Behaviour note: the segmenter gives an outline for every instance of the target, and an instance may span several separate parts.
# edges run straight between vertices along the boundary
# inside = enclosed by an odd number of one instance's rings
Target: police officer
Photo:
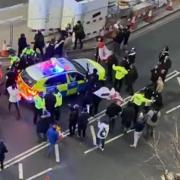
[[[125,67],[125,69],[129,70],[130,68],[131,63],[130,62],[127,56],[124,56],[123,59],[120,64],[121,66]]]
[[[43,94],[39,94],[39,95],[34,96],[34,116],[33,123],[36,124],[37,122],[38,115],[40,117],[41,116],[43,111],[45,108],[45,101],[43,97]]]
[[[115,72],[115,80],[114,87],[120,91],[123,81],[124,77],[128,74],[128,72],[123,66],[117,65],[119,66],[113,65],[113,69]]]
[[[26,48],[22,51],[21,57],[25,56],[23,55],[29,56],[33,56],[37,53],[30,47],[29,43]]]
[[[136,81],[138,77],[138,73],[136,68],[134,64],[131,64],[130,67],[129,71],[126,77],[126,79],[127,89],[126,89],[129,94],[132,95],[134,94],[133,85],[135,81]]]
[[[141,91],[136,93],[131,97],[130,102],[134,105],[135,111],[134,125],[136,122],[137,116],[139,112],[140,108],[148,105],[154,101],[151,100],[146,98],[144,92],[145,91]]]
[[[90,116],[88,112],[87,113],[87,108],[83,108],[83,109],[78,118],[78,136],[81,137],[85,138],[86,136],[86,131],[88,123],[88,119]]]
[[[60,108],[62,105],[62,95],[57,88],[56,90],[55,88],[55,92],[54,95],[56,99],[55,108],[55,120],[57,120],[58,121],[60,117],[60,113],[61,109]]]
[[[49,90],[44,97],[45,101],[45,105],[46,109],[50,114],[51,121],[54,122],[55,118],[55,110],[56,98],[53,91],[55,90],[53,89],[54,90]]]
[[[161,63],[167,55],[168,57],[169,55],[169,47],[167,46],[166,45],[160,53],[159,56],[159,62]]]
[[[70,109],[69,122],[69,126],[70,136],[71,136],[75,135],[75,131],[77,122],[78,121],[79,113],[79,105],[75,104],[74,106],[70,105],[69,104]]]
[[[10,61],[10,67],[15,66],[16,66],[17,62],[18,64],[20,60],[18,56],[17,57],[14,51],[12,54],[11,52],[11,56],[10,54],[8,58]]]
[[[159,63],[158,67],[160,68],[158,69],[165,69],[167,71],[171,68],[172,64],[171,59],[170,60],[169,56],[165,56],[163,60]]]
[[[131,64],[135,63],[136,56],[136,52],[134,47],[132,48],[131,49],[128,54],[128,57]]]
[[[107,117],[108,115],[109,121],[109,127],[111,132],[112,132],[114,128],[115,122],[116,119],[119,114],[120,112],[121,114],[122,109],[120,105],[116,102],[111,103],[108,107],[107,106],[106,113]]]

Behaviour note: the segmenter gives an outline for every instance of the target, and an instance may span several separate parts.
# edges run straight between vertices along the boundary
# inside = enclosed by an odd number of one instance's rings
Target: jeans
[[[83,47],[83,43],[81,38],[75,37],[74,49],[78,48],[77,47],[77,43],[79,39],[80,46],[80,49],[84,48]]]
[[[9,103],[8,107],[9,111],[10,112],[12,104],[15,106],[17,113],[17,119],[20,119],[20,113],[19,106],[19,102],[9,102]]]
[[[134,141],[133,146],[136,147],[137,147],[138,142],[143,132],[140,132],[134,131]]]
[[[50,157],[51,156],[54,151],[55,153],[55,144],[50,144],[48,147],[48,157]]]
[[[102,148],[104,148],[105,143],[105,139],[101,139],[97,137],[97,145],[101,147]]]
[[[42,114],[42,109],[40,109],[34,108],[34,114],[33,123],[36,124],[37,122],[38,116],[39,118]]]
[[[81,138],[82,135],[84,139],[86,136],[86,127],[80,128],[82,127],[78,127],[78,134]]]

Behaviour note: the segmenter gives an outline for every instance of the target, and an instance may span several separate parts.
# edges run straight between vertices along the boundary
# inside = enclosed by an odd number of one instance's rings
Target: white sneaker
[[[100,151],[104,151],[104,148],[100,147],[98,147],[102,150]]]
[[[134,145],[130,145],[130,147],[135,148],[137,147]]]

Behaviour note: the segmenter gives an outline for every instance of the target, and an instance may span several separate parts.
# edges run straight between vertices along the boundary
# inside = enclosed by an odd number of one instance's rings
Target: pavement
[[[27,11],[28,7],[26,3],[28,1],[26,0],[14,0],[16,1],[11,0],[5,1],[7,0],[1,0],[0,6],[4,7],[8,6],[15,5],[14,7],[10,9],[11,8],[0,9],[0,25],[1,23],[0,30],[1,31],[0,38],[0,44],[2,44],[5,39],[9,45],[10,41],[12,44],[13,48],[18,49],[17,45],[18,39],[20,35],[22,32],[26,34],[27,40],[30,43],[34,41],[34,33],[31,29],[27,28]],[[180,10],[180,5],[179,0],[175,0],[174,2],[173,0],[173,9],[172,11],[168,11],[163,7],[159,9],[155,9],[153,15],[154,15],[153,19],[151,23],[143,22],[145,21],[137,19],[137,26],[134,32],[138,31],[143,28],[150,25],[150,24],[160,20]],[[85,41],[83,51],[87,51],[96,47],[96,39],[93,39]],[[47,34],[46,39],[48,42],[53,36],[54,38],[54,34],[52,35]],[[114,16],[113,20],[117,20],[117,21],[121,20]],[[106,39],[107,44],[108,43],[112,41],[111,39]],[[69,52],[73,51],[71,46],[69,49],[68,47],[68,52]],[[83,50],[76,50],[76,53],[78,53],[82,51]],[[17,3],[23,3],[18,5]]]
[[[35,179],[40,180],[45,179],[55,180],[59,179],[76,180],[95,180],[102,179],[107,180],[111,179],[116,180],[128,180],[133,178],[133,180],[159,180],[162,173],[161,167],[159,163],[156,159],[146,162],[154,153],[150,145],[152,141],[146,141],[142,138],[139,143],[137,149],[131,149],[128,145],[132,143],[133,137],[133,133],[129,132],[126,136],[122,135],[120,128],[120,121],[117,121],[115,131],[109,135],[104,153],[95,149],[92,142],[92,137],[89,127],[87,131],[87,137],[84,141],[76,137],[72,138],[66,137],[59,145],[60,159],[60,163],[55,162],[55,157],[47,158],[47,143],[38,144],[37,140],[35,128],[32,122],[33,113],[31,105],[23,102],[21,105],[22,119],[19,121],[16,120],[14,110],[10,114],[7,109],[7,97],[3,95],[0,98],[1,103],[0,106],[1,111],[0,122],[0,136],[5,142],[9,150],[6,159],[6,169],[0,173],[0,180],[17,180],[20,172],[18,168],[20,162],[23,166],[23,173],[24,179]],[[179,109],[175,109],[180,105],[179,92],[180,88],[178,80],[180,69],[180,64],[179,59],[180,55],[179,46],[180,38],[179,34],[180,24],[180,13],[178,12],[135,33],[132,37],[130,42],[130,46],[135,46],[137,51],[137,57],[136,64],[139,74],[139,78],[135,85],[135,90],[138,90],[145,86],[149,83],[150,70],[157,62],[159,51],[167,44],[170,49],[170,55],[173,63],[167,81],[163,95],[164,105],[161,118],[156,131],[160,133],[159,151],[161,156],[166,163],[167,167],[171,170],[173,169],[172,155],[170,151],[170,146],[171,136],[174,131],[174,124],[179,118]],[[60,122],[67,136],[68,120],[68,103],[81,102],[83,97],[81,96],[73,96],[65,99]],[[94,50],[84,52],[68,53],[71,58],[85,57],[93,58],[94,54]],[[109,102],[103,100],[100,105],[99,112],[106,108]],[[96,128],[97,119],[91,119],[91,124]],[[123,88],[121,93],[123,97],[129,97]],[[120,62],[123,52],[116,54]],[[111,43],[108,48],[112,48]],[[178,122],[178,131],[180,127]]]

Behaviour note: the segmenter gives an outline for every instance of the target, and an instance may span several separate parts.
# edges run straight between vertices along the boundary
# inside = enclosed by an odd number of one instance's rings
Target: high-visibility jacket
[[[140,106],[144,103],[147,104],[152,102],[152,100],[145,98],[144,94],[142,93],[135,93],[131,98],[131,100],[129,100],[138,106]]]
[[[8,58],[9,58],[11,66],[12,65],[15,63],[20,61],[19,57],[15,55],[12,56],[11,54]]]
[[[35,51],[31,48],[25,48],[22,52],[21,57],[23,55],[27,55],[31,56],[35,55]]]
[[[34,98],[35,107],[38,109],[45,109],[45,102],[44,98],[43,98],[38,95],[37,94]]]
[[[61,93],[57,92],[59,93],[54,94],[54,95],[56,98],[55,108],[58,107],[60,107],[62,104],[62,97]]]
[[[117,66],[113,65],[113,67],[112,67],[114,71],[116,71],[115,75],[115,79],[120,80],[125,77],[126,74],[127,76],[128,72],[123,66]]]

